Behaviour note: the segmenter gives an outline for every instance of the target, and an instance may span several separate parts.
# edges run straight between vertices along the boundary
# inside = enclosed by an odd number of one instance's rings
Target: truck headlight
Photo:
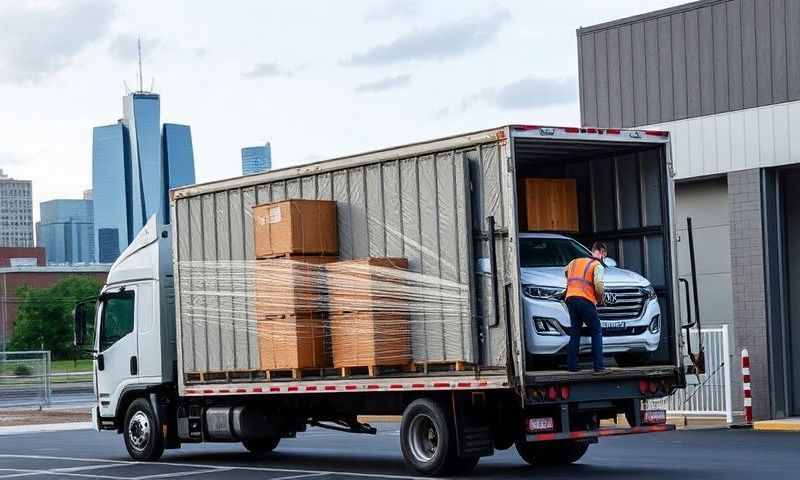
[[[526,284],[522,286],[523,294],[527,297],[534,299],[547,300],[552,300],[557,301],[562,299],[565,292],[565,288],[539,286],[536,285]]]
[[[660,315],[655,315],[652,319],[648,327],[648,329],[651,333],[655,334],[659,332],[660,330]]]
[[[642,288],[642,293],[646,296],[647,300],[651,300],[657,298],[657,295],[654,289],[651,285]]]

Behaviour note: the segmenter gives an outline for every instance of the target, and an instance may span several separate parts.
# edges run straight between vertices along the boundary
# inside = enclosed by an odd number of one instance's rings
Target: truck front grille
[[[614,287],[605,289],[605,293],[606,303],[597,307],[600,320],[607,321],[636,319],[640,317],[644,306],[646,298],[644,293],[639,287]]]

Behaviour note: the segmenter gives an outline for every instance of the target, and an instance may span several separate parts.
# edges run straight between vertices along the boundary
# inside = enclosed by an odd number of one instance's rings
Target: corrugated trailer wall
[[[482,229],[485,215],[496,215],[499,228],[505,226],[501,188],[499,144],[494,143],[471,148],[377,162],[259,184],[188,196],[180,196],[174,200],[179,298],[180,351],[185,372],[260,369],[254,301],[253,273],[254,253],[251,209],[254,205],[295,198],[335,200],[337,204],[340,258],[401,257],[409,259],[409,269],[427,279],[438,279],[450,295],[461,297],[459,312],[412,314],[410,321],[412,354],[414,362],[477,361],[477,322],[486,317],[491,296],[485,276],[476,284],[474,280],[473,249],[478,247],[477,256],[487,256],[485,242],[473,239],[473,229]],[[504,329],[501,324],[488,333],[489,365],[505,364]],[[231,268],[225,268],[226,275],[213,275],[215,262],[230,262]],[[476,292],[482,299],[476,307]],[[470,169],[474,180],[470,189]],[[503,261],[503,277],[508,267]]]

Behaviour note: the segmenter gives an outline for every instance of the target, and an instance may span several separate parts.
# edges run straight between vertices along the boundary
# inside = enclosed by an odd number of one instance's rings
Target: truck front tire
[[[550,466],[571,464],[577,461],[585,454],[588,449],[589,443],[585,441],[574,441],[570,440],[538,442],[529,443],[520,440],[516,442],[516,448],[519,454],[528,464],[536,466]]]
[[[402,453],[406,461],[416,470],[421,473],[434,476],[467,473],[475,468],[480,457],[459,458],[457,451],[456,439],[452,420],[438,403],[426,398],[416,400],[407,406],[403,414],[400,433]]]
[[[161,426],[157,420],[149,400],[142,398],[136,398],[129,406],[126,412],[124,423],[124,441],[129,454],[134,459],[140,461],[156,461],[162,456],[164,449],[164,442],[161,432]]]

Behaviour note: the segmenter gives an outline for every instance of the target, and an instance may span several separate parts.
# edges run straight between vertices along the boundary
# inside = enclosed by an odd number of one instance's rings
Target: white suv
[[[521,271],[527,353],[534,356],[564,354],[569,340],[570,317],[563,299],[566,286],[564,267],[574,258],[590,256],[591,252],[575,240],[559,234],[539,233],[521,233],[519,238]],[[651,352],[655,351],[659,345],[661,325],[660,307],[654,289],[647,279],[636,273],[616,267],[616,262],[608,257],[604,262],[606,266],[604,280],[605,286],[604,303],[597,307],[603,331],[603,344],[604,354],[613,354],[620,366],[642,365],[648,361]],[[580,349],[582,353],[591,351],[591,342],[586,326],[582,330]]]

